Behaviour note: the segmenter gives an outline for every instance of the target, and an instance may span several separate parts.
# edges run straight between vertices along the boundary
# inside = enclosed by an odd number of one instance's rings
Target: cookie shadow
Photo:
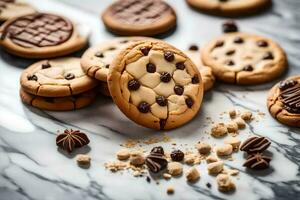
[[[86,154],[90,152],[91,150],[90,146],[88,145],[86,145],[80,148],[74,149],[74,151],[70,153],[69,153],[66,151],[58,147],[57,148],[57,152],[58,152],[66,157],[71,159],[72,158],[76,157],[79,154]]]

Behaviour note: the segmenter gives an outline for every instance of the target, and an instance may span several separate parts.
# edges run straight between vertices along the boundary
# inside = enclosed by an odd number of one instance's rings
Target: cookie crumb
[[[130,164],[131,164],[135,166],[139,166],[144,164],[145,160],[145,158],[142,152],[138,151],[133,151],[132,153],[131,151],[130,158]]]
[[[194,167],[190,168],[186,173],[186,178],[188,182],[193,182],[197,181],[200,177],[200,174],[198,170]]]
[[[224,123],[219,123],[215,125],[211,128],[211,135],[215,137],[222,137],[227,134],[227,128]]]
[[[229,115],[231,119],[235,118],[237,114],[235,109],[233,109],[229,111]]]
[[[232,145],[228,144],[224,144],[224,145],[217,146],[215,149],[217,155],[220,156],[228,156],[232,154],[233,150],[233,149]]]
[[[167,191],[168,196],[169,195],[174,194],[175,191],[173,186],[169,186],[166,191]]]
[[[189,165],[193,165],[195,163],[196,155],[193,153],[189,153],[185,155],[184,162]]]
[[[211,163],[210,162],[207,166],[207,169],[209,174],[216,174],[220,173],[223,169],[224,165],[223,161],[219,161]]]
[[[90,165],[91,157],[89,155],[79,154],[78,156],[77,154],[76,160],[78,164],[78,165],[85,166],[86,166]]]
[[[167,167],[167,170],[169,174],[173,176],[177,176],[181,174],[182,174],[183,168],[182,164],[178,162],[170,162]]]
[[[232,121],[227,124],[227,129],[228,133],[237,133],[238,131],[238,124],[234,121]]]
[[[121,149],[121,150],[117,152],[117,158],[120,160],[127,160],[130,156],[130,151],[127,149]]]
[[[200,154],[209,154],[211,150],[211,146],[209,144],[202,142],[200,144],[199,142],[196,146],[197,149]]]
[[[238,151],[239,147],[241,143],[241,142],[238,138],[232,137],[228,138],[226,138],[224,142],[226,144],[230,144],[232,147],[234,151]]]
[[[216,179],[217,181],[219,191],[224,192],[229,192],[235,190],[235,185],[232,181],[228,175],[224,174],[219,174]]]
[[[245,121],[241,118],[240,117],[234,120],[238,126],[239,129],[242,129],[246,127],[246,125]]]
[[[206,158],[206,162],[209,164],[210,163],[216,162],[219,160],[214,156],[209,156]]]
[[[105,163],[105,168],[111,170],[109,171],[115,172],[126,169],[127,168],[127,164],[125,162],[117,161],[113,161],[111,162]]]
[[[239,116],[244,120],[247,121],[250,121],[252,118],[252,113],[250,111],[246,111],[244,112]]]
[[[169,179],[173,176],[172,175],[167,173],[164,173],[163,176],[163,178],[168,180]]]

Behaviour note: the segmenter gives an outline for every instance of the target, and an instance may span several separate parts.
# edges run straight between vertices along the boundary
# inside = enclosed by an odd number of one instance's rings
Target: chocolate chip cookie
[[[34,107],[46,110],[59,111],[66,111],[78,109],[85,107],[91,104],[95,98],[97,93],[95,90],[91,90],[81,93],[80,94],[66,97],[44,97],[33,95],[24,91],[25,90],[21,89],[20,94],[21,100],[25,103]]]
[[[74,95],[87,91],[95,87],[98,83],[98,81],[94,79],[87,76],[82,70],[80,63],[80,58],[73,58],[64,58],[40,61],[32,65],[25,69],[21,75],[20,82],[23,90],[30,94],[47,97],[62,97]]]
[[[187,3],[192,7],[205,12],[212,14],[227,16],[242,16],[252,14],[262,10],[266,8],[271,5],[271,0],[186,0]]]
[[[0,22],[6,21],[6,20],[14,18],[20,16],[35,13],[36,11],[32,6],[28,4],[23,1],[17,0],[0,0]]]
[[[201,104],[203,96],[203,84],[200,73],[192,61],[183,53],[167,43],[160,41],[140,41],[130,46],[121,52],[113,62],[109,70],[108,81],[109,90],[114,101],[125,115],[137,123],[146,127],[157,129],[171,129],[183,125],[192,119],[197,113]]]
[[[300,127],[300,76],[293,76],[275,85],[269,92],[269,94],[267,100],[267,104],[269,111],[273,117],[282,123],[291,126]]]
[[[285,53],[279,45],[270,39],[257,35],[246,33],[236,32],[238,33],[228,33],[218,37],[209,42],[201,51],[202,60],[204,64],[211,67],[216,78],[225,82],[239,84],[245,84],[249,85],[262,83],[270,81],[282,74],[287,66],[287,61]]]
[[[78,50],[85,46],[87,42],[87,36],[82,29],[82,27],[76,26],[69,20],[63,17],[57,15],[45,13],[37,13],[23,16],[9,20],[2,25],[0,29],[0,43],[8,52],[22,57],[31,58],[47,58],[60,56],[69,54]]]
[[[153,36],[168,31],[176,25],[176,15],[174,10],[165,1],[159,0],[118,0],[106,9],[102,15],[102,19],[104,24],[108,30],[114,33],[119,35],[134,36],[138,35],[141,36]]]

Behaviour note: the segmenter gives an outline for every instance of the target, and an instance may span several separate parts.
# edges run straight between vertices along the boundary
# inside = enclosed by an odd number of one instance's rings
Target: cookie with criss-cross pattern
[[[9,52],[15,55],[28,58],[45,58],[56,57],[69,54],[83,48],[87,43],[87,38],[90,30],[85,26],[81,24],[74,25],[70,20],[57,15],[45,13],[36,13],[23,16],[9,20],[2,25],[0,29],[0,44]]]
[[[143,36],[152,36],[163,33],[176,26],[176,16],[175,12],[172,7],[168,5],[165,1],[159,0],[119,0],[107,8],[102,15],[102,19],[104,24],[108,30],[114,33],[119,35],[136,36],[136,35]]]
[[[30,94],[47,97],[62,97],[74,95],[87,91],[95,87],[98,83],[98,81],[94,79],[87,76],[83,71],[80,65],[80,58],[71,58],[65,58],[46,60],[40,61],[32,65],[25,69],[21,75],[20,82],[23,90]]]
[[[269,94],[267,100],[267,106],[272,116],[280,122],[287,125],[291,126],[300,127],[300,76],[294,76],[286,79],[275,85],[269,92]]]
[[[6,21],[6,20],[14,18],[20,16],[35,13],[36,11],[32,6],[28,4],[23,1],[17,0],[0,0],[0,22]]]
[[[265,9],[269,6],[271,5],[271,0],[186,0],[187,3],[192,7],[210,14],[220,15],[227,16],[242,16],[257,13],[255,12],[261,11]]]
[[[146,127],[157,129],[171,129],[183,125],[192,119],[197,113],[201,104],[203,96],[203,82],[200,74],[197,68],[191,60],[184,54],[173,46],[161,41],[141,41],[133,44],[121,52],[113,62],[109,70],[108,81],[109,90],[114,101],[125,115],[137,123]]]
[[[235,32],[237,33],[228,33],[214,39],[201,49],[202,60],[204,64],[211,67],[216,78],[225,82],[239,84],[247,84],[247,85],[263,83],[270,81],[276,78],[284,72],[287,66],[287,61],[285,53],[279,45],[270,39],[265,37],[247,33]]]

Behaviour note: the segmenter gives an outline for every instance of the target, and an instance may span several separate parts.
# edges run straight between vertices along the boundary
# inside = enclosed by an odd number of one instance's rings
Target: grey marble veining
[[[270,83],[257,86],[242,87],[218,83],[213,90],[205,94],[205,98],[200,113],[192,122],[178,129],[167,132],[158,132],[140,127],[129,121],[117,108],[109,98],[99,97],[95,103],[87,108],[72,112],[50,112],[40,110],[23,105],[18,96],[20,71],[34,61],[14,57],[0,49],[0,187],[0,200],[50,200],[71,199],[76,200],[113,199],[238,199],[300,199],[300,129],[286,127],[278,123],[269,115],[265,105],[267,91],[277,80]],[[199,140],[204,139],[213,143],[222,143],[223,141],[210,138],[204,133],[211,128],[205,117],[210,117],[215,121],[224,121],[228,118],[220,119],[220,113],[228,110],[233,107],[251,110],[257,116],[257,110],[267,113],[265,117],[260,118],[259,122],[253,122],[237,136],[243,141],[250,133],[268,137],[273,142],[268,152],[273,158],[270,169],[263,172],[253,172],[241,167],[244,160],[242,153],[234,154],[235,161],[225,161],[226,166],[240,169],[240,175],[233,179],[237,186],[236,192],[229,194],[218,193],[214,177],[207,175],[204,162],[200,165],[201,179],[195,184],[187,184],[184,177],[176,178],[169,181],[162,180],[158,186],[153,181],[149,184],[142,178],[135,178],[127,173],[112,173],[104,169],[103,165],[106,161],[115,159],[115,152],[120,148],[119,144],[128,139],[144,139],[165,134],[170,136],[179,144],[188,144],[193,145]],[[274,6],[269,10],[259,15],[237,19],[242,31],[257,33],[270,37],[280,43],[287,53],[289,62],[289,69],[283,77],[300,73],[300,0],[274,0]],[[178,28],[172,33],[160,36],[183,50],[193,43],[203,45],[210,39],[220,34],[220,26],[224,18],[205,15],[190,9],[183,0],[169,0],[176,10],[178,15]],[[108,0],[60,0],[45,0],[41,1],[29,0],[40,10],[62,14],[79,23],[88,25],[91,29],[90,45],[115,37],[106,31],[99,19],[99,14],[112,1]],[[87,133],[91,141],[90,145],[77,151],[73,154],[67,155],[55,147],[56,130],[62,131],[66,128],[79,129]],[[76,164],[75,157],[76,153],[88,153],[92,158],[92,163],[89,169],[79,168]],[[165,191],[168,185],[175,185],[175,194],[169,197]],[[164,148],[171,148],[171,143],[163,143]],[[208,181],[213,185],[209,190],[205,185]],[[150,149],[151,145],[144,147]]]

